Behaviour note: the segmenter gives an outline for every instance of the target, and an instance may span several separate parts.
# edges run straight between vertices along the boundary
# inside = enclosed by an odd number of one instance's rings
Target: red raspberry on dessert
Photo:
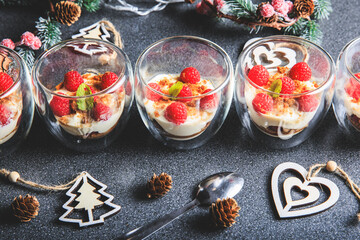
[[[184,84],[181,90],[177,96],[178,97],[188,97],[193,96],[191,89],[185,84]],[[183,102],[187,102],[192,100],[194,99],[190,98],[188,99],[179,99],[179,101]]]
[[[93,109],[92,117],[97,121],[103,120],[104,121],[108,120],[111,116],[111,111],[110,107],[100,102],[98,102]]]
[[[73,92],[77,91],[78,87],[83,83],[84,83],[84,81],[80,73],[76,71],[70,71],[66,73],[64,77],[64,87],[69,91]]]
[[[50,103],[50,106],[54,114],[55,115],[61,117],[67,115],[69,115],[71,112],[70,103],[69,99],[57,96],[53,96],[53,97]],[[65,95],[62,93],[57,93],[63,95]]]
[[[356,80],[354,78],[350,78],[350,80],[348,84],[346,85],[345,90],[347,94],[356,100],[359,100],[360,98],[360,83]],[[355,74],[355,75],[359,80],[360,82],[360,73]]]
[[[295,90],[296,86],[294,81],[290,78],[285,76],[281,78],[281,92],[279,93],[286,94],[292,94]]]
[[[0,44],[11,49],[15,49],[15,43],[10,39],[3,39]]]
[[[305,112],[311,112],[315,111],[318,105],[319,105],[319,101],[317,97],[314,95],[306,95],[299,97],[297,100],[299,104],[299,110]]]
[[[146,90],[146,98],[152,101],[158,101],[163,97],[152,90],[148,88]],[[148,86],[153,89],[159,92],[161,92],[161,87],[156,83],[149,83]]]
[[[248,78],[253,82],[259,86],[263,86],[266,85],[269,79],[270,75],[268,71],[264,66],[260,65],[256,65],[249,71],[248,76]]]
[[[259,113],[263,113],[264,114],[273,110],[273,101],[272,97],[267,94],[263,93],[258,93],[253,100],[252,103],[254,110]]]
[[[289,73],[290,78],[294,80],[305,81],[307,81],[311,79],[312,73],[311,69],[307,63],[305,62],[299,62],[292,67]]]
[[[0,92],[3,92],[7,90],[11,87],[13,83],[13,79],[6,73],[4,72],[0,72]]]
[[[204,110],[212,109],[216,108],[217,104],[218,104],[218,100],[215,93],[210,95],[206,96],[200,99],[200,108]],[[209,89],[206,89],[202,94],[208,93],[209,92],[213,90]]]
[[[188,67],[183,70],[180,75],[180,80],[185,83],[195,84],[200,81],[200,74],[196,68],[192,67]]]
[[[115,83],[118,79],[118,77],[115,73],[111,72],[107,72],[103,74],[101,80],[101,89],[103,90],[109,87]]]
[[[1,126],[5,126],[5,125],[9,124],[10,120],[11,113],[5,105],[1,104],[0,105],[0,124]]]
[[[165,113],[164,115],[167,120],[177,125],[181,125],[182,124],[186,121],[187,117],[187,109],[185,104],[180,102],[173,102],[166,108]]]

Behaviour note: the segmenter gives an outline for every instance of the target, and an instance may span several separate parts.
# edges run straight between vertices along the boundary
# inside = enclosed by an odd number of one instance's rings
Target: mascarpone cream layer
[[[13,94],[8,97],[7,96],[7,101],[2,102],[9,110],[11,113],[10,118],[10,122],[7,124],[3,126],[0,125],[0,144],[2,144],[9,140],[16,133],[18,126],[18,121],[21,115],[22,109],[22,101],[21,94],[19,94],[13,93]]]

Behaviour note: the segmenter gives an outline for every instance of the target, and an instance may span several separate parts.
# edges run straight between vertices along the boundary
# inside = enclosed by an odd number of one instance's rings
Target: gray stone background
[[[106,220],[104,225],[81,229],[76,226],[62,223],[57,220],[65,212],[61,207],[68,199],[63,192],[40,191],[22,186],[9,184],[6,180],[0,178],[0,239],[110,239],[117,238],[123,233],[138,227],[183,205],[192,199],[194,188],[203,178],[214,173],[224,171],[236,171],[242,174],[245,179],[245,185],[240,194],[235,197],[242,209],[235,225],[231,228],[222,230],[212,227],[207,208],[200,207],[190,212],[150,237],[150,239],[360,239],[360,226],[355,216],[359,209],[359,202],[351,192],[341,178],[327,173],[321,175],[335,182],[340,190],[340,199],[334,207],[322,213],[307,217],[285,220],[279,220],[270,193],[270,180],[273,169],[279,164],[286,161],[293,161],[302,165],[306,168],[315,163],[320,163],[331,159],[336,161],[359,183],[359,149],[343,135],[338,128],[333,112],[329,112],[325,120],[313,136],[301,145],[287,150],[275,150],[267,149],[250,140],[240,123],[233,106],[220,132],[204,146],[195,150],[178,152],[163,146],[152,137],[143,124],[134,106],[130,121],[120,138],[109,147],[101,152],[84,154],[71,151],[62,146],[48,133],[40,119],[36,116],[29,136],[18,151],[6,158],[0,158],[0,167],[19,171],[23,178],[45,184],[54,184],[66,182],[82,171],[87,171],[100,181],[108,185],[107,192],[116,196],[113,202],[122,205],[122,210],[116,215]],[[150,14],[144,17],[102,9],[95,14],[83,13],[79,21],[71,27],[62,27],[63,39],[68,38],[82,28],[104,18],[111,20],[122,35],[127,53],[134,67],[136,59],[145,47],[162,38],[177,35],[193,35],[206,38],[222,46],[232,59],[235,64],[245,42],[252,37],[279,34],[276,30],[265,30],[256,35],[233,24],[197,15],[194,10],[194,5],[176,4],[167,7],[164,11]],[[336,59],[342,47],[349,41],[359,35],[360,5],[359,0],[332,0],[334,11],[328,20],[321,23],[324,37],[322,46]],[[45,10],[41,8],[21,8],[0,8],[0,39],[8,37],[16,39],[25,31],[34,31],[34,23]],[[14,197],[27,194],[36,195],[41,205],[39,216],[29,223],[23,224],[17,223],[11,216],[9,207]],[[163,198],[155,200],[147,200],[144,196],[144,185],[154,172],[159,173],[168,172],[174,179],[173,189]]]

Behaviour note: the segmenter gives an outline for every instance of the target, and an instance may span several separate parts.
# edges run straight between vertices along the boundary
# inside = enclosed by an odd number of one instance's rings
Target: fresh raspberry
[[[4,106],[6,105],[0,104],[0,124],[1,126],[5,126],[5,125],[9,124],[10,120],[11,112]]]
[[[93,109],[92,117],[97,121],[101,121],[101,120],[105,121],[109,119],[112,116],[110,107],[100,102],[98,103],[96,103],[95,107]]]
[[[274,15],[275,11],[274,12],[274,7],[268,3],[267,4],[263,4],[260,8],[260,13],[262,17],[267,18],[272,17]]]
[[[84,81],[80,73],[76,71],[69,71],[71,72],[67,72],[64,77],[64,85],[67,90],[73,92],[77,91],[78,87],[83,83],[84,83]]]
[[[158,94],[153,91],[154,90],[159,91],[157,92],[161,92],[161,90],[160,86],[156,83],[150,83],[147,85],[151,88],[147,88],[146,91],[146,98],[152,101],[157,101],[161,99],[162,97],[162,96]],[[152,88],[153,90],[151,90]]]
[[[53,97],[50,103],[50,106],[54,114],[55,115],[61,117],[67,115],[69,115],[71,111],[69,99],[57,96],[53,96]],[[57,93],[63,95],[65,95],[62,93]]]
[[[200,81],[200,74],[196,68],[192,67],[188,67],[183,70],[180,75],[180,80],[186,83],[194,84]]]
[[[281,86],[281,92],[279,93],[286,94],[292,94],[295,90],[296,86],[294,81],[290,78],[285,76],[281,78],[282,85]]]
[[[184,84],[181,90],[177,96],[178,97],[188,97],[193,96],[191,89],[185,84]],[[179,99],[179,101],[183,102],[187,102],[193,100],[190,98],[188,99]]]
[[[33,33],[27,31],[23,33],[21,37],[21,44],[23,44],[30,47],[33,43],[35,37]]]
[[[187,118],[187,109],[185,104],[180,102],[173,102],[167,107],[165,111],[165,115],[164,115],[167,120],[177,125],[179,125],[185,122]]]
[[[306,62],[300,62],[296,64],[291,68],[289,75],[293,80],[306,81],[310,80],[312,73],[312,72],[309,66]]]
[[[259,113],[263,113],[264,114],[273,110],[273,101],[272,97],[267,94],[263,93],[258,93],[253,100],[252,103],[254,110]]]
[[[118,80],[118,76],[115,73],[111,72],[107,72],[102,75],[101,84],[101,89],[103,90],[111,86]]]
[[[204,97],[200,99],[200,108],[204,110],[207,110],[216,108],[217,104],[218,104],[218,100],[216,96],[216,93],[209,95]],[[213,90],[209,89],[206,89],[202,94],[208,93],[209,92]]]
[[[249,71],[248,76],[250,80],[259,86],[264,86],[268,81],[270,76],[269,73],[265,67],[261,65],[256,65]]]
[[[345,89],[346,93],[356,100],[359,100],[360,98],[360,83],[356,80],[354,78],[350,78],[350,80],[348,84],[346,85]],[[360,73],[355,74],[355,75],[359,80],[360,82]]]
[[[0,92],[4,92],[9,89],[12,85],[13,84],[13,80],[8,74],[4,72],[0,72]]]
[[[36,36],[35,36],[31,45],[30,44],[30,48],[32,48],[34,50],[38,50],[41,46],[42,44],[40,39]]]
[[[305,112],[311,112],[315,111],[318,105],[319,105],[319,101],[315,95],[304,95],[298,98],[299,107],[299,110]]]
[[[3,39],[0,44],[11,49],[15,49],[15,45],[13,41],[10,39]]]
[[[284,0],[272,0],[271,4],[274,8],[276,12],[277,11],[282,8],[285,2]]]

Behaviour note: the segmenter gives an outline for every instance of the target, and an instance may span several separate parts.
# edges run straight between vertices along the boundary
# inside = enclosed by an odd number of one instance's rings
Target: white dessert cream
[[[245,98],[248,109],[249,114],[253,122],[260,128],[277,127],[277,136],[264,132],[267,134],[274,137],[278,137],[284,140],[289,139],[293,136],[298,133],[303,129],[306,128],[315,115],[319,106],[319,104],[314,111],[308,112],[304,112],[299,110],[298,104],[295,99],[289,99],[279,98],[278,104],[274,104],[273,110],[269,112],[265,113],[260,113],[256,112],[253,106],[253,100],[257,93],[263,92],[265,91],[258,90],[253,86],[249,83],[246,83],[245,90]],[[308,91],[316,89],[317,85],[313,80],[300,82],[298,80],[299,88],[308,90]],[[281,128],[288,131],[286,134],[282,134]],[[290,104],[286,102],[290,102]],[[273,101],[276,102],[277,100]]]
[[[344,100],[344,104],[346,112],[348,116],[354,115],[359,118],[360,118],[360,101],[355,100],[354,98],[345,93]]]
[[[160,125],[162,129],[168,133],[170,138],[178,140],[189,140],[194,138],[200,135],[207,127],[215,115],[217,108],[204,110],[200,109],[199,100],[192,100],[191,103],[187,104],[187,118],[185,122],[179,125],[173,123],[167,120],[164,115],[167,107],[174,101],[170,100],[153,101],[149,99],[145,99],[144,104],[147,112],[150,118],[154,120]],[[179,75],[171,74],[161,74],[156,76],[147,83],[155,83],[159,84],[161,80],[167,79],[167,84],[162,86],[162,91],[165,92],[169,90],[170,86],[178,81]],[[211,82],[207,80],[201,79],[199,83],[197,83],[203,90],[208,89],[215,89]],[[193,96],[196,99],[196,95]]]
[[[2,144],[8,141],[16,132],[18,128],[18,121],[20,120],[22,109],[22,100],[21,93],[14,92],[7,97],[3,99],[0,99],[0,103],[4,105],[11,112],[10,119],[9,123],[5,125],[0,125],[0,144]]]
[[[92,138],[96,138],[96,136],[90,136],[94,133],[100,136],[108,133],[115,127],[119,120],[123,112],[125,104],[125,91],[123,90],[120,92],[107,93],[94,97],[99,99],[103,103],[107,105],[111,110],[111,116],[107,120],[103,120],[97,121],[91,117],[91,112],[76,111],[76,112],[71,114],[60,117],[59,116],[55,116],[58,122],[63,129],[67,132],[73,135],[81,137],[84,139],[91,137]],[[97,75],[90,73],[83,75],[84,83],[94,88],[94,84],[97,80],[96,79]],[[55,92],[59,93],[63,93],[65,95],[69,95],[73,97],[74,93],[68,91],[63,87]]]

